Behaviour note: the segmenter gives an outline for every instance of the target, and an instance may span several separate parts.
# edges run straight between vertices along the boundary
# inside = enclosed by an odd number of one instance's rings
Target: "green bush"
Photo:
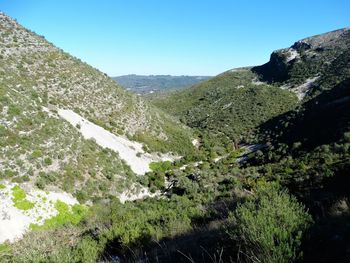
[[[72,254],[74,255],[74,259],[71,261],[76,262],[81,262],[92,263],[96,262],[97,259],[100,251],[97,242],[91,238],[83,238],[78,244],[75,248]]]
[[[300,258],[301,254],[299,250],[303,233],[311,222],[311,216],[305,211],[304,207],[286,192],[281,190],[274,184],[258,184],[256,192],[253,198],[239,205],[237,209],[231,214],[229,220],[231,224],[228,228],[228,235],[240,243],[243,257],[247,257],[247,260],[255,262],[273,262],[278,263],[287,262],[291,262]]]
[[[35,224],[31,224],[31,229],[50,229],[68,224],[70,224],[77,225],[83,218],[86,214],[87,213],[87,209],[85,206],[77,204],[71,207],[67,204],[63,202],[58,200],[55,204],[55,207],[58,212],[58,214],[54,217],[47,219],[43,225],[39,226]]]
[[[10,105],[8,109],[8,114],[12,116],[19,115],[21,112],[20,108],[15,105]]]
[[[21,210],[29,210],[33,208],[34,207],[34,203],[27,200],[26,199],[26,195],[25,191],[18,186],[17,185],[12,188],[12,196],[13,196],[12,200],[14,204],[15,207]]]
[[[52,164],[52,159],[48,157],[47,156],[44,160],[44,164],[48,166]]]
[[[37,149],[38,150],[34,150],[31,155],[32,155],[33,158],[37,158],[42,157],[43,154],[41,150]]]
[[[0,137],[2,137],[6,136],[7,132],[7,129],[2,125],[0,125]]]
[[[172,167],[172,163],[169,161],[165,161],[163,162],[152,162],[149,164],[149,168],[153,171],[158,172],[165,172],[171,169]]]
[[[165,174],[162,172],[152,172],[154,173],[149,173],[148,176],[149,183],[149,187],[156,187],[158,189],[163,189],[165,186]]]
[[[30,180],[29,176],[25,175],[23,176],[19,176],[12,179],[11,181],[17,183],[29,182]]]

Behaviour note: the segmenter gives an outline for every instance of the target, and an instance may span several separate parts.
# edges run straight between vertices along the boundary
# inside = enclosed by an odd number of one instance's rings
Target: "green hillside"
[[[129,189],[138,179],[126,163],[113,151],[101,148],[92,140],[85,140],[78,130],[57,115],[57,109],[70,109],[96,124],[119,136],[143,142],[145,151],[181,154],[192,153],[191,131],[166,114],[124,90],[106,75],[55,47],[43,38],[27,30],[5,15],[0,14],[0,146],[0,178],[20,183],[27,182],[42,189],[61,189],[74,194],[82,201],[103,197]]]
[[[292,92],[285,90],[263,83],[257,81],[257,76],[249,68],[235,69],[221,74],[209,80],[187,89],[166,94],[157,94],[151,97],[151,102],[158,107],[177,117],[184,123],[191,127],[218,133],[224,134],[232,140],[238,141],[259,125],[273,117],[283,113],[292,109],[297,105],[297,98]]]
[[[93,262],[265,262],[269,263],[350,261],[350,193],[349,189],[350,153],[350,28],[343,29],[300,40],[288,48],[273,52],[269,62],[261,66],[231,70],[189,88],[173,92],[157,94],[144,100],[125,91],[104,74],[53,46],[43,38],[25,29],[4,14],[0,13],[0,249],[0,262],[68,263]],[[133,157],[136,165],[141,165],[148,158],[153,158],[144,174],[137,174],[118,153],[102,145],[123,140],[127,154],[137,152]],[[62,118],[62,109],[73,111],[79,120],[73,126]],[[95,139],[84,139],[85,127],[95,127]],[[67,193],[70,204],[52,198]],[[24,230],[12,240],[3,237],[10,237],[20,229]],[[134,139],[144,144],[134,144]],[[167,159],[160,159],[165,152]]]
[[[0,52],[1,66],[0,75],[1,83],[7,87],[18,91],[32,89],[43,105],[47,105],[74,110],[78,114],[116,134],[124,135],[131,138],[136,134],[141,133],[145,135],[136,138],[148,138],[144,141],[151,151],[172,151],[176,152],[191,151],[190,132],[168,116],[146,103],[140,98],[129,93],[116,84],[113,80],[97,70],[76,58],[55,47],[43,38],[27,30],[8,17],[2,15],[0,27],[1,31],[0,44],[1,48]],[[178,138],[186,143],[180,148],[175,146]]]

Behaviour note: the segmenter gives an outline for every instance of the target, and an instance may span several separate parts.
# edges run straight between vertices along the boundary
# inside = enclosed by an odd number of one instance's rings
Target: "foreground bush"
[[[299,250],[303,233],[311,222],[311,218],[302,205],[297,202],[295,198],[290,196],[287,192],[280,190],[276,185],[268,184],[258,185],[256,192],[253,198],[239,205],[237,209],[230,215],[230,225],[228,228],[228,233],[232,239],[236,240],[239,245],[239,257],[248,262],[292,262],[302,256]]]

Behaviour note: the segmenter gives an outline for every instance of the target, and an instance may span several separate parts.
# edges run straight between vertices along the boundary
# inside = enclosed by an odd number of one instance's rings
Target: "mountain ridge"
[[[230,136],[234,135],[239,141],[239,136],[243,131],[247,133],[269,119],[285,112],[292,110],[305,100],[310,99],[345,79],[347,75],[347,55],[350,44],[350,28],[342,28],[334,31],[305,38],[294,43],[291,47],[277,50],[272,53],[269,61],[260,66],[247,67],[229,70],[209,80],[186,89],[165,94],[157,94],[150,96],[150,101],[159,107],[183,120],[183,122],[192,127],[203,127],[208,126],[212,131],[221,133],[224,129],[217,128],[223,126],[218,120],[223,118],[223,124],[228,126],[224,133]],[[265,117],[261,116],[268,106],[257,109],[256,97],[247,93],[243,96],[248,102],[247,106],[243,106],[244,100],[235,100],[239,92],[250,89],[260,91],[267,87],[275,92],[280,93],[281,107],[277,106],[274,110]],[[229,115],[223,110],[234,105],[245,108],[246,113],[238,113],[238,107]],[[250,114],[249,112],[253,114],[252,119],[238,121],[239,116]],[[299,102],[293,99],[286,101],[287,95],[294,97],[289,92],[296,94]],[[211,109],[214,102],[218,103],[218,107]],[[241,125],[243,129],[237,131],[237,125]],[[250,103],[254,110],[247,110]],[[336,67],[340,68],[338,73],[334,71]],[[232,118],[237,118],[233,123]],[[273,99],[274,103],[279,100]],[[270,99],[274,95],[270,94]],[[208,116],[204,116],[205,111]]]
[[[171,90],[181,89],[207,79],[211,76],[201,76],[179,75],[143,75],[130,74],[114,77],[113,78],[118,83],[134,93],[143,94],[151,93],[156,92],[165,92]]]

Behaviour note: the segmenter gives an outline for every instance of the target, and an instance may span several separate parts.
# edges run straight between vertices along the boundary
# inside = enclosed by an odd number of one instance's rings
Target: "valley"
[[[0,14],[0,262],[267,262],[332,262],[336,257],[341,263],[350,261],[350,193],[348,189],[350,164],[350,27],[298,40],[288,48],[273,51],[268,62],[263,65],[230,69],[214,77],[197,76],[162,82],[163,76],[147,76],[139,86],[140,76],[132,75],[126,80],[131,86],[122,87],[105,74],[48,42],[45,38],[32,32],[4,13]],[[128,87],[143,96],[128,92]]]
[[[113,77],[114,80],[129,91],[141,95],[151,94],[155,92],[166,92],[179,89],[185,88],[193,85],[199,82],[201,82],[210,78],[210,76],[182,76],[160,75],[138,75],[133,74],[129,75],[125,75],[116,77]]]

